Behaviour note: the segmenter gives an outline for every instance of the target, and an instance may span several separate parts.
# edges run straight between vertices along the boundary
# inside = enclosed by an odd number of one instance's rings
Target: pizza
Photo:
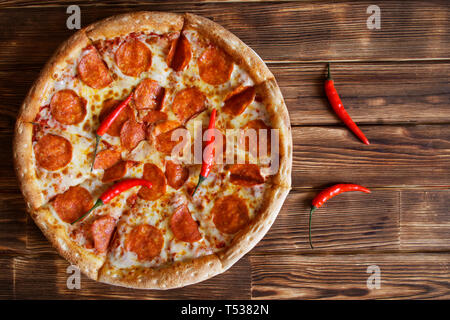
[[[17,119],[14,141],[15,168],[29,213],[44,234],[60,254],[92,279],[110,284],[135,288],[164,289],[179,287],[202,281],[225,271],[257,244],[273,223],[291,187],[292,139],[288,112],[274,76],[257,54],[230,32],[208,19],[195,15],[158,12],[136,12],[107,18],[78,31],[60,47],[46,65],[24,101]],[[196,188],[208,148],[214,159],[202,184]],[[214,109],[214,139],[204,139]],[[256,146],[250,142],[251,132],[256,132]]]

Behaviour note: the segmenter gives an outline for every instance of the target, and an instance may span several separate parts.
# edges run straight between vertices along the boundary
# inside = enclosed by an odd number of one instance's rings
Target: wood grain
[[[400,240],[400,245],[402,250],[445,250],[450,251],[450,192],[447,190],[442,190],[414,191],[410,190],[401,193],[401,199]]]
[[[444,254],[390,254],[386,255],[376,254],[314,256],[288,255],[277,255],[276,257],[263,255],[251,256],[252,270],[252,298],[259,299],[397,299],[448,299],[450,295],[450,253]],[[381,289],[368,289],[367,280],[371,273],[367,273],[367,268],[372,265],[379,266],[381,273]]]
[[[360,142],[346,127],[299,127],[293,128],[293,186],[298,188],[313,187],[319,187],[339,182],[349,182],[361,184],[370,187],[386,186],[393,187],[416,186],[450,186],[450,172],[448,164],[450,160],[450,131],[446,125],[426,125],[410,126],[385,125],[381,126],[363,126],[362,129],[372,144],[367,146]]]
[[[338,2],[325,1],[321,2],[240,3],[230,2],[219,4],[215,3],[191,4],[177,3],[138,5],[129,4],[104,6],[100,10],[95,6],[81,6],[83,27],[102,18],[116,14],[139,10],[153,10],[178,12],[182,13],[187,11],[209,17],[234,33],[250,46],[267,61],[325,61],[372,60],[449,59],[450,25],[448,17],[449,3],[445,1],[428,2],[410,1],[406,10],[403,1],[391,1],[381,4],[382,18],[381,30],[369,30],[366,25],[366,21],[369,16],[366,12],[368,6],[373,5],[372,1],[346,2]],[[2,9],[0,13],[2,24],[0,61],[4,64],[11,66],[17,65],[25,61],[29,64],[43,64],[59,43],[69,36],[72,32],[66,28],[66,5],[57,6],[48,6]],[[40,46],[33,45],[38,37],[40,41]],[[51,34],[43,38],[41,34]]]
[[[301,192],[291,191],[277,219],[266,236],[254,249],[253,253],[308,253],[331,252],[335,253],[350,252],[378,252],[388,250],[398,250],[399,246],[399,192],[384,190],[374,190],[370,195],[356,192],[339,195],[339,200],[331,200],[321,209],[315,212],[312,221],[312,238],[315,249],[311,250],[309,246],[308,233],[309,211],[312,199],[317,192]]]

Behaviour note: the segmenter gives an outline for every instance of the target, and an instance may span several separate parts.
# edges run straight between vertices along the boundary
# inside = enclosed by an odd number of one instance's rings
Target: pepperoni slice
[[[243,130],[249,129],[253,129],[256,131],[257,139],[257,145],[255,146],[251,146],[249,140],[250,139],[246,139],[245,144],[245,150],[251,152],[256,157],[259,153],[260,134],[259,131],[261,129],[267,130],[267,137],[266,135],[267,143],[267,154],[270,155],[271,151],[271,135],[270,133],[271,127],[267,126],[263,120],[257,119],[258,120],[253,120],[248,122],[244,127]]]
[[[225,53],[221,50],[214,46],[210,46],[204,51],[198,60],[198,64],[199,72],[201,79],[207,83],[213,85],[218,85],[222,84],[226,82],[230,79],[233,68],[233,63],[230,57]]]
[[[180,121],[184,123],[188,120],[206,109],[206,96],[198,89],[194,87],[189,87],[178,92],[173,100],[172,109],[175,114]]]
[[[166,166],[165,177],[166,175],[168,185],[177,190],[183,185],[188,178],[189,176],[189,169],[181,165],[170,160],[166,162]]]
[[[84,188],[79,186],[74,186],[76,187],[71,187],[65,192],[56,196],[53,202],[53,206],[58,215],[63,221],[67,223],[71,223],[75,221],[88,211],[92,207],[93,203],[92,197],[88,190]]]
[[[165,89],[159,86],[158,82],[148,78],[141,81],[134,91],[133,95],[133,99],[134,105],[137,109],[155,109],[160,110],[161,106],[162,99],[165,93]]]
[[[152,110],[148,112],[143,119],[143,123],[144,122],[148,124],[153,124],[160,121],[164,121],[167,120],[168,116],[165,112],[153,110]]]
[[[174,70],[178,72],[184,70],[190,61],[192,56],[191,47],[190,43],[186,37],[182,34],[177,40],[172,41],[170,49],[166,61],[169,66]]]
[[[116,181],[122,178],[126,175],[128,168],[129,168],[135,163],[132,161],[121,161],[106,170],[105,170],[103,175],[102,182],[107,183],[111,182]]]
[[[54,171],[64,167],[71,161],[72,157],[72,146],[70,142],[66,139],[60,136],[55,135],[51,134],[46,134],[35,144],[34,149],[36,160],[39,166],[50,171]]]
[[[153,136],[157,136],[163,133],[165,133],[175,129],[181,126],[181,125],[178,121],[170,120],[166,120],[168,121],[164,121],[157,124],[153,127],[152,134]]]
[[[114,136],[120,136],[120,131],[123,125],[128,119],[135,120],[135,116],[133,111],[129,105],[120,112],[118,116],[111,125],[107,131],[107,134]],[[100,123],[104,121],[107,116],[116,108],[120,101],[113,99],[109,99],[104,101],[101,112],[99,118]]]
[[[100,253],[106,252],[112,235],[115,227],[115,220],[111,216],[107,215],[99,218],[94,221],[91,226],[91,231],[92,237],[94,241],[94,246],[96,250]]]
[[[218,230],[222,232],[228,234],[233,234],[235,233],[247,225],[249,222],[248,208],[244,200],[239,197],[235,195],[230,195],[218,199],[215,203],[213,209],[212,208],[213,221]]]
[[[101,169],[105,170],[110,168],[116,164],[121,160],[121,156],[120,152],[113,150],[107,149],[101,151],[97,154],[95,159],[93,168],[96,169]]]
[[[163,133],[157,136],[156,137],[156,149],[161,152],[167,155],[171,155],[171,154],[173,150],[178,144],[183,143],[182,139],[184,138],[181,135],[178,140],[173,141],[172,138],[172,134],[174,134],[174,131],[178,129],[177,127],[176,129]],[[187,144],[187,141],[183,142]],[[181,147],[184,148],[184,146]]]
[[[77,66],[77,71],[82,81],[90,87],[96,89],[101,89],[109,85],[113,80],[108,71],[107,67],[100,57],[97,51],[94,46],[89,46],[87,50]]]
[[[245,87],[240,87],[233,92],[231,96],[227,97],[221,110],[226,113],[231,115],[236,116],[240,115],[246,108],[250,103],[252,103],[255,98],[255,88],[252,86]]]
[[[145,200],[151,201],[156,200],[162,196],[166,191],[166,178],[164,174],[161,169],[155,165],[147,162],[144,166],[143,178],[150,181],[152,184],[152,188],[143,187],[139,190],[138,195]]]
[[[133,252],[137,254],[138,260],[143,261],[148,261],[158,256],[162,249],[164,242],[163,236],[161,231],[155,227],[147,224],[141,224],[141,225],[134,227],[128,235],[125,241],[125,247],[127,251]]]
[[[71,125],[80,123],[84,119],[86,115],[86,101],[78,96],[73,90],[68,89],[64,89],[59,91],[54,94],[51,100],[50,104],[50,108],[52,116],[59,122],[66,125]]]
[[[231,166],[229,170],[230,172],[230,179],[231,183],[238,185],[249,187],[260,184],[264,183],[264,177],[261,175],[259,166],[255,164],[236,164]]]
[[[144,125],[133,120],[127,120],[123,125],[120,131],[120,138],[121,144],[125,149],[130,150],[134,149],[138,145],[140,141],[145,140],[145,130]]]
[[[192,243],[200,240],[202,236],[201,235],[198,229],[198,225],[192,217],[187,206],[188,205],[180,205],[175,211],[172,215],[170,219],[169,225],[174,235],[178,240]]]
[[[118,49],[115,54],[115,61],[119,68],[125,75],[134,77],[138,77],[141,73],[150,69],[152,61],[152,54],[149,48],[143,43],[136,39],[132,39],[128,41],[123,43]]]

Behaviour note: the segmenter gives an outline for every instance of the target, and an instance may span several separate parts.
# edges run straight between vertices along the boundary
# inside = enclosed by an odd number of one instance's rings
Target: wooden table
[[[409,1],[301,2],[172,1],[152,4],[142,1],[112,1],[108,4],[92,1],[72,0],[68,3],[52,0],[39,5],[37,1],[11,0],[0,3],[0,146],[0,267],[0,298],[58,299],[125,298],[283,299],[450,298],[450,6],[448,1]],[[80,290],[69,290],[66,285],[68,262],[59,257],[25,212],[25,205],[13,172],[12,151],[13,126],[21,103],[39,71],[60,43],[74,32],[66,28],[66,9],[70,3],[81,7],[82,26],[111,15],[136,10],[187,11],[209,17],[234,33],[261,55],[277,78],[290,112],[294,145],[293,188],[272,228],[259,244],[226,273],[199,284],[171,291],[142,291],[120,288],[94,282],[83,276]],[[341,123],[331,110],[324,96],[322,85],[327,61],[331,62],[336,85],[349,112],[371,141],[371,146],[362,145]],[[313,226],[314,250],[309,250],[307,234],[308,206],[314,194],[322,188],[336,182],[361,183],[374,191],[371,195],[355,193],[345,194],[330,202],[314,216]],[[366,25],[368,5],[377,4],[381,10],[381,30],[369,30]],[[368,266],[379,266],[381,274],[381,288],[368,289]]]

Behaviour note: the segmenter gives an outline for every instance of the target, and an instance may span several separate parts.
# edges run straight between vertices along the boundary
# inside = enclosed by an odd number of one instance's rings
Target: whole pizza
[[[93,280],[127,287],[165,289],[183,286],[205,280],[226,270],[258,243],[273,223],[291,187],[292,142],[288,112],[273,75],[257,54],[231,33],[208,19],[194,15],[157,12],[137,12],[107,18],[77,32],[61,46],[47,64],[25,99],[16,123],[14,150],[16,172],[32,218],[60,254]]]

